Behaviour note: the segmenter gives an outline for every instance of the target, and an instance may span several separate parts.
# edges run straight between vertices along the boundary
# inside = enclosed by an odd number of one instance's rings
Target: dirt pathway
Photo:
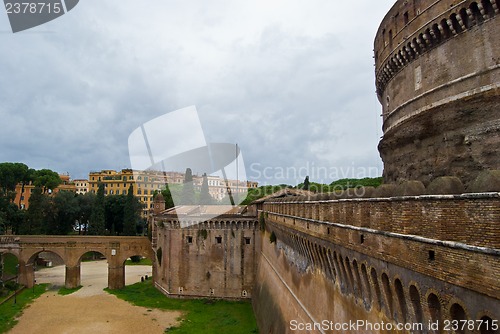
[[[17,325],[8,333],[17,334],[27,334],[88,333],[164,333],[166,328],[176,325],[181,312],[153,310],[135,306],[103,291],[107,284],[107,265],[105,261],[82,263],[82,269],[81,282],[83,287],[78,291],[72,294],[64,296],[58,295],[56,291],[50,291],[44,294],[28,307],[24,311]],[[54,267],[36,272],[37,283],[49,283],[61,287],[64,283],[64,266]],[[151,277],[151,266],[126,266],[126,284],[131,284],[140,280],[141,276],[147,274]]]

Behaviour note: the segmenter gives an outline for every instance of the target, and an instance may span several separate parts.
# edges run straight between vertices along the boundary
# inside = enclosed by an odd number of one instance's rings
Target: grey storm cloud
[[[50,168],[60,172],[69,172],[73,178],[84,178],[90,170],[130,168],[126,138],[138,126],[166,113],[192,105],[197,107],[207,141],[238,143],[243,151],[249,177],[263,183],[296,183],[302,175],[283,176],[273,172],[268,178],[261,174],[264,169],[275,171],[285,168],[323,167],[338,171],[352,170],[355,175],[381,173],[381,163],[376,149],[381,132],[380,107],[375,95],[372,51],[374,37],[379,23],[394,1],[368,1],[346,2],[321,0],[307,1],[192,1],[188,2],[151,0],[146,2],[98,1],[82,1],[69,13],[48,23],[23,32],[11,34],[7,15],[0,14],[1,61],[0,66],[0,161],[21,161],[35,168]],[[332,182],[328,176],[324,179],[312,181]]]

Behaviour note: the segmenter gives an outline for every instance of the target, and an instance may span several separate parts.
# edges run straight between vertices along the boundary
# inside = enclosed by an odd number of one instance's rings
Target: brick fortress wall
[[[484,320],[499,319],[500,301],[500,260],[500,195],[496,193],[441,196],[427,196],[366,199],[326,200],[277,200],[265,203],[262,209],[266,217],[266,234],[262,240],[262,251],[253,302],[260,329],[267,332],[290,332],[290,321],[296,319],[307,322],[327,319],[338,323],[361,320],[373,322],[408,323],[424,323],[449,320]],[[270,243],[270,234],[276,235],[276,243]],[[287,300],[287,303],[273,303],[272,300]],[[474,333],[483,333],[476,327]]]
[[[227,216],[220,216],[212,220],[204,221],[202,217],[195,218],[187,224],[181,224],[174,214],[172,217],[155,217],[153,237],[153,251],[156,253],[154,279],[157,287],[169,296],[199,298],[251,298],[257,265],[257,254],[260,247],[260,235],[255,217]]]

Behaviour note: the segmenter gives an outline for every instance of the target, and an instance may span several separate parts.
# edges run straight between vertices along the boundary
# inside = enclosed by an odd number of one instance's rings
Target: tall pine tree
[[[302,189],[305,190],[309,190],[310,186],[309,176],[306,176],[306,177],[303,183]]]
[[[185,173],[185,177],[183,185],[181,200],[181,204],[184,205],[194,205],[195,203],[195,197],[192,170],[189,168],[187,168]]]
[[[89,222],[89,227],[88,234],[93,235],[104,235],[106,231],[105,228],[105,214],[104,191],[104,184],[100,183],[98,187],[97,195],[94,204]]]
[[[131,184],[128,190],[127,196],[124,208],[124,221],[123,234],[129,236],[136,236],[136,222],[138,217],[137,214],[137,207],[135,198],[133,192],[133,185]]]

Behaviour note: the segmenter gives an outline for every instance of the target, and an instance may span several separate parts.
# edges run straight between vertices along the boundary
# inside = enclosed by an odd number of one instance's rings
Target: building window
[[[193,242],[193,237],[192,236],[188,236],[186,237],[187,241],[188,244],[192,244]]]
[[[216,242],[217,244],[221,244],[222,242],[222,237],[220,236],[216,237],[215,236]]]
[[[251,241],[251,239],[252,238],[248,237],[243,238],[245,239],[245,243],[246,245],[250,245]]]
[[[405,25],[408,24],[409,20],[409,16],[408,12],[405,12],[404,15],[404,21]]]
[[[138,189],[137,192],[138,195],[142,195],[142,190],[140,189]]]
[[[429,262],[430,261],[434,261],[435,259],[435,251],[433,250],[429,250],[428,255]]]

